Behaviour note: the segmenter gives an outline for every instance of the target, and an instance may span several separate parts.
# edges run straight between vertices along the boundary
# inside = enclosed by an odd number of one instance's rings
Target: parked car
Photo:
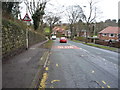
[[[51,37],[52,40],[56,40],[56,36],[55,35]]]
[[[63,37],[60,38],[60,43],[67,43],[67,38]]]

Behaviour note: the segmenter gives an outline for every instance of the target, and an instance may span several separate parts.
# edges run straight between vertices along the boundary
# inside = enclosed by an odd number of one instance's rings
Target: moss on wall
[[[13,21],[3,18],[2,21],[2,55],[3,59],[7,57],[13,56],[22,51],[26,49],[26,32],[27,28],[26,24],[21,21]],[[28,33],[29,39],[29,46],[30,46],[37,43],[45,40],[45,36],[41,34],[34,31],[30,31],[29,29]]]

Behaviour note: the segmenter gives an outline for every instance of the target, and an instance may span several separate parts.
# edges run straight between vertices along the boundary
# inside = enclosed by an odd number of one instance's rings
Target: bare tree
[[[39,26],[39,24],[43,25],[43,15],[45,14],[44,10],[47,2],[49,1],[45,0],[37,0],[39,1],[31,0],[29,3],[29,0],[25,0],[24,3],[25,3],[27,7],[29,12],[32,16],[33,21],[34,25],[34,29],[37,30]]]
[[[57,24],[59,22],[60,18],[59,16],[55,15],[51,12],[52,13],[50,13],[44,17],[46,21],[47,25],[48,24],[50,28],[50,35],[52,32],[52,30],[55,24]]]
[[[71,39],[73,39],[76,33],[76,29],[75,24],[76,23],[82,18],[83,18],[83,12],[82,8],[78,5],[72,5],[74,6],[69,6],[66,11],[67,11],[67,15],[68,21],[70,25],[71,37]]]
[[[2,8],[3,16],[10,17],[16,17],[14,18],[18,19],[18,15],[20,14],[20,9],[19,11],[20,7],[19,5],[22,1],[21,0],[17,1],[19,0],[13,0],[13,2],[9,2],[8,0],[4,0],[4,2],[2,2]]]
[[[97,9],[96,4],[97,2],[92,1],[94,0],[90,0],[89,3],[89,15],[86,15],[84,12],[83,16],[84,16],[83,20],[85,21],[87,27],[86,30],[87,28],[86,33],[86,42],[87,44],[88,32],[90,33],[90,28],[91,26],[90,25],[96,21],[97,15]],[[85,7],[86,7],[86,6],[85,5]]]

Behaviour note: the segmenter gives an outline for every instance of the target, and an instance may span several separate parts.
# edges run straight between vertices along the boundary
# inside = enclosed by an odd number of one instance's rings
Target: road
[[[48,63],[46,67],[46,70],[44,74],[43,75],[42,81],[46,81],[44,82],[43,82],[40,84],[44,86],[47,88],[118,88],[118,53],[110,51],[97,48],[78,43],[71,41],[66,42],[68,43],[59,43],[59,41],[58,39],[54,41],[54,44],[51,51]]]

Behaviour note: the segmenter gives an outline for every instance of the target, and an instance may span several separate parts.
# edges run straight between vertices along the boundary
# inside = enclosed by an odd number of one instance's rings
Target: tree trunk
[[[89,26],[91,24],[87,23],[86,35],[86,38],[85,43],[88,43],[88,33],[90,29]]]
[[[74,34],[73,30],[73,27],[74,26],[70,25],[71,36],[71,40],[73,40],[73,32]]]

